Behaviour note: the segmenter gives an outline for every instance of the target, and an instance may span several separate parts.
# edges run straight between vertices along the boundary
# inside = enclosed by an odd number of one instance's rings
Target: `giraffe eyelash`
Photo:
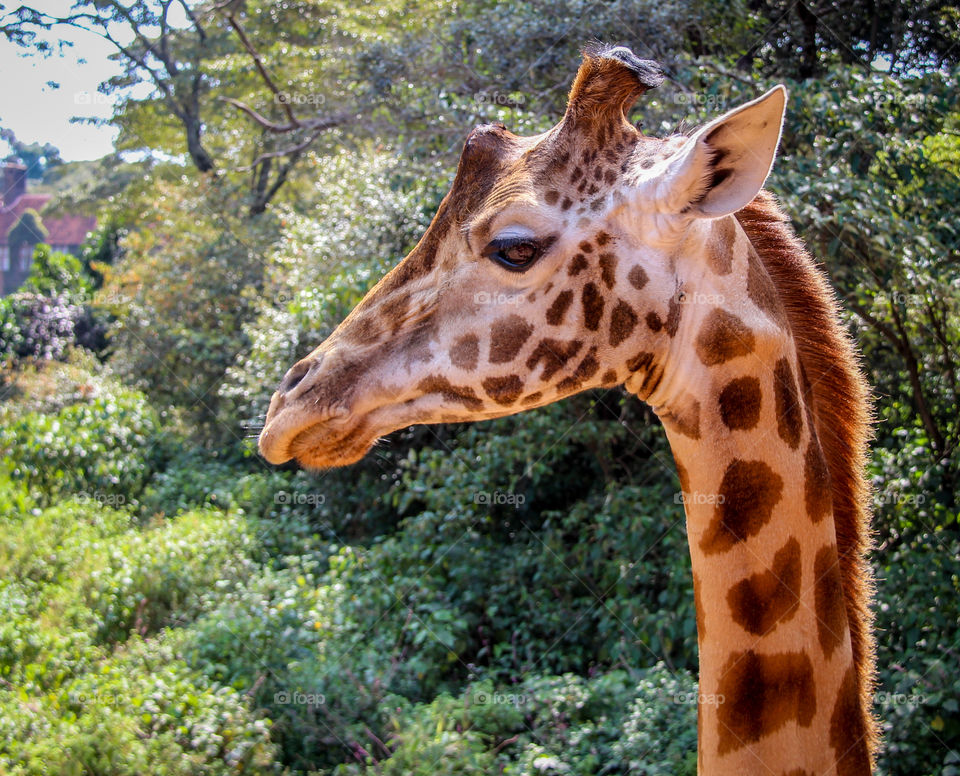
[[[555,240],[553,236],[543,239],[519,237],[514,237],[494,239],[483,249],[482,255],[495,261],[506,269],[515,272],[519,272],[527,270],[543,256]]]

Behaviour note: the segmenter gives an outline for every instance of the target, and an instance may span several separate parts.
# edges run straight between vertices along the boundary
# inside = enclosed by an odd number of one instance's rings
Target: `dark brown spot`
[[[720,392],[718,399],[720,415],[723,422],[727,427],[733,430],[745,430],[754,428],[759,420],[762,398],[759,380],[755,377],[749,376],[734,379],[727,383]]]
[[[600,181],[603,177],[603,167],[598,167],[594,169],[593,176],[595,180]]]
[[[815,586],[815,609],[819,642],[826,658],[830,658],[832,654],[841,644],[847,629],[847,618],[841,577],[835,544],[821,548],[817,553],[814,566]]]
[[[791,448],[796,449],[799,444],[803,428],[803,411],[796,382],[788,360],[784,358],[779,358],[775,366],[774,373],[774,388],[775,408],[779,435]]]
[[[581,251],[585,253],[589,253],[592,252],[593,248],[592,244],[588,241],[582,241],[578,246]]]
[[[439,393],[445,400],[462,404],[468,409],[475,410],[482,408],[483,404],[472,388],[465,386],[457,386],[450,383],[446,378],[439,376],[430,376],[420,381],[416,388],[424,394]]]
[[[565,366],[567,362],[577,354],[583,344],[581,340],[561,341],[553,339],[543,339],[538,344],[526,362],[527,369],[532,371],[543,361],[544,367],[541,380],[549,380],[554,374]]]
[[[649,279],[647,274],[641,265],[635,265],[630,269],[627,277],[628,281],[635,289],[640,290],[646,285]]]
[[[401,328],[405,322],[411,299],[410,293],[401,293],[387,299],[382,306],[382,314],[388,323],[393,334],[396,334]]]
[[[698,574],[694,571],[693,576],[693,585],[695,608],[695,614],[698,637],[698,641],[702,643],[706,636],[705,619],[705,612],[702,597],[702,583]],[[681,469],[678,462],[678,470]]]
[[[489,362],[494,364],[507,363],[515,359],[521,348],[532,334],[534,327],[519,315],[515,314],[496,320],[491,329],[491,337]]]
[[[548,309],[546,315],[546,320],[549,325],[558,325],[562,324],[567,311],[572,303],[574,295],[573,291],[568,289],[559,293]]]
[[[801,727],[809,727],[816,712],[815,682],[810,658],[803,652],[785,652],[763,656],[751,650],[732,654],[721,677],[717,693],[725,699],[718,707],[719,731],[718,754],[723,755],[754,743],[794,721]]]
[[[599,187],[595,184],[591,184],[587,190],[587,195],[592,196],[599,192]]]
[[[487,378],[482,381],[482,386],[487,395],[498,404],[503,405],[508,405],[513,403],[518,399],[523,388],[523,382],[519,376],[515,375],[511,375],[503,377],[493,377]]]
[[[830,720],[830,743],[836,754],[837,776],[862,776],[870,773],[870,758],[864,712],[861,703],[857,676],[853,667],[849,667],[844,675]]]
[[[601,384],[605,387],[609,387],[614,385],[618,382],[616,370],[611,369],[606,371],[603,375],[601,379]]]
[[[574,372],[571,376],[560,381],[557,385],[558,392],[572,392],[580,389],[585,381],[592,377],[599,370],[600,364],[596,357],[596,347],[592,347],[576,368]]]
[[[599,231],[595,238],[597,245],[601,247],[605,246],[611,239],[610,235],[604,231]]]
[[[381,334],[385,332],[385,328],[380,322],[374,314],[367,314],[354,318],[350,323],[347,336],[352,343],[364,345],[372,344],[377,341]]]
[[[615,170],[609,168],[604,175],[604,180],[608,185],[612,185],[616,181],[617,177]]]
[[[736,584],[728,591],[727,600],[734,621],[741,625],[747,632],[758,636],[767,634],[780,623],[790,620],[799,609],[801,582],[801,548],[797,539],[792,537],[774,555],[772,567],[764,572],[754,574]]]
[[[786,311],[770,276],[755,249],[751,245],[748,254],[747,281],[747,288],[748,296],[759,309],[781,325],[786,325],[787,321]]]
[[[733,217],[728,216],[714,222],[714,229],[707,246],[707,257],[710,268],[716,275],[725,275],[730,273],[732,268],[732,253],[733,245],[736,234],[736,223]]]
[[[734,358],[748,354],[754,350],[754,334],[737,316],[717,307],[709,312],[695,340],[695,349],[702,363],[706,366],[714,366],[728,361]]]
[[[654,311],[649,311],[645,318],[646,322],[649,329],[654,332],[659,332],[663,327],[663,325],[660,316]]]
[[[551,205],[555,205],[559,199],[560,195],[558,191],[554,190],[548,190],[545,195],[545,200],[546,204]]]
[[[521,404],[525,405],[529,405],[534,404],[541,400],[542,396],[542,392],[538,391],[525,397],[521,400]]]
[[[476,369],[479,356],[479,340],[477,336],[473,334],[467,334],[457,339],[449,352],[450,359],[452,364],[462,369],[471,371]]]
[[[599,256],[599,264],[601,271],[601,279],[608,289],[612,289],[615,282],[615,274],[618,261],[616,255],[609,253],[601,253]]]
[[[627,303],[622,300],[618,300],[611,313],[609,342],[612,347],[616,347],[628,338],[633,331],[638,321],[638,317],[632,308]]]
[[[660,417],[667,429],[694,439],[700,439],[700,402],[687,395],[667,412],[663,413]]]
[[[814,435],[809,441],[805,457],[805,481],[804,485],[805,495],[805,504],[808,515],[814,523],[820,523],[832,510],[831,479],[827,464],[818,440]]]
[[[581,253],[574,254],[574,256],[569,266],[568,271],[568,276],[575,276],[588,267],[588,262],[585,256]]]
[[[664,327],[668,335],[672,337],[676,335],[679,325],[683,307],[679,300],[675,296],[670,298],[668,305],[668,315]]]
[[[749,461],[734,459],[726,468],[719,490],[718,499],[711,522],[700,541],[700,546],[704,553],[709,555],[728,551],[737,544],[757,534],[772,517],[773,509],[781,499],[783,487],[783,479],[762,461]]]
[[[646,351],[642,351],[627,362],[627,367],[632,373],[643,369],[649,369],[653,363],[654,353]]]
[[[590,281],[584,286],[581,299],[584,313],[584,324],[587,329],[591,331],[596,331],[599,327],[604,308],[604,300],[596,285]]]
[[[561,204],[561,209],[566,212],[572,206],[573,202],[569,197],[565,196]]]

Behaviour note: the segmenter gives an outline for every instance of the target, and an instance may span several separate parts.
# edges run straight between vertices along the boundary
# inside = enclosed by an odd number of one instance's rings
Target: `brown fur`
[[[867,401],[867,388],[850,338],[840,322],[837,301],[821,270],[816,266],[769,193],[762,192],[736,216],[757,251],[781,298],[797,345],[799,360],[812,387],[815,424],[829,471],[842,584],[851,636],[858,707],[862,711],[871,763],[877,743],[876,725],[870,713],[875,677],[875,650],[871,632],[872,616],[868,606],[873,590],[872,577],[866,554],[870,546],[870,521],[869,488],[865,475],[866,449],[871,419]]]

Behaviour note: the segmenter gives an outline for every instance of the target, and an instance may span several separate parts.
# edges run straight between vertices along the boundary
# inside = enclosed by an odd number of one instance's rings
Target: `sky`
[[[112,128],[69,123],[72,116],[107,118],[112,115],[112,107],[115,97],[103,95],[96,91],[99,84],[120,72],[120,65],[107,59],[114,49],[111,45],[94,34],[83,30],[64,28],[59,35],[75,42],[74,47],[65,49],[62,57],[55,52],[46,57],[24,54],[29,51],[13,45],[0,36],[0,81],[3,97],[0,103],[0,127],[12,130],[20,141],[50,143],[60,149],[62,158],[67,161],[96,159],[112,151],[112,142],[117,132]],[[8,145],[0,140],[0,159],[10,153]],[[59,89],[48,86],[48,81],[59,83]]]

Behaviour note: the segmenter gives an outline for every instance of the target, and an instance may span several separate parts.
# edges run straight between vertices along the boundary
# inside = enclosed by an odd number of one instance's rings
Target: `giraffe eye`
[[[524,238],[493,239],[484,250],[483,255],[492,259],[511,271],[521,271],[526,269],[541,257],[547,246],[536,240]]]

